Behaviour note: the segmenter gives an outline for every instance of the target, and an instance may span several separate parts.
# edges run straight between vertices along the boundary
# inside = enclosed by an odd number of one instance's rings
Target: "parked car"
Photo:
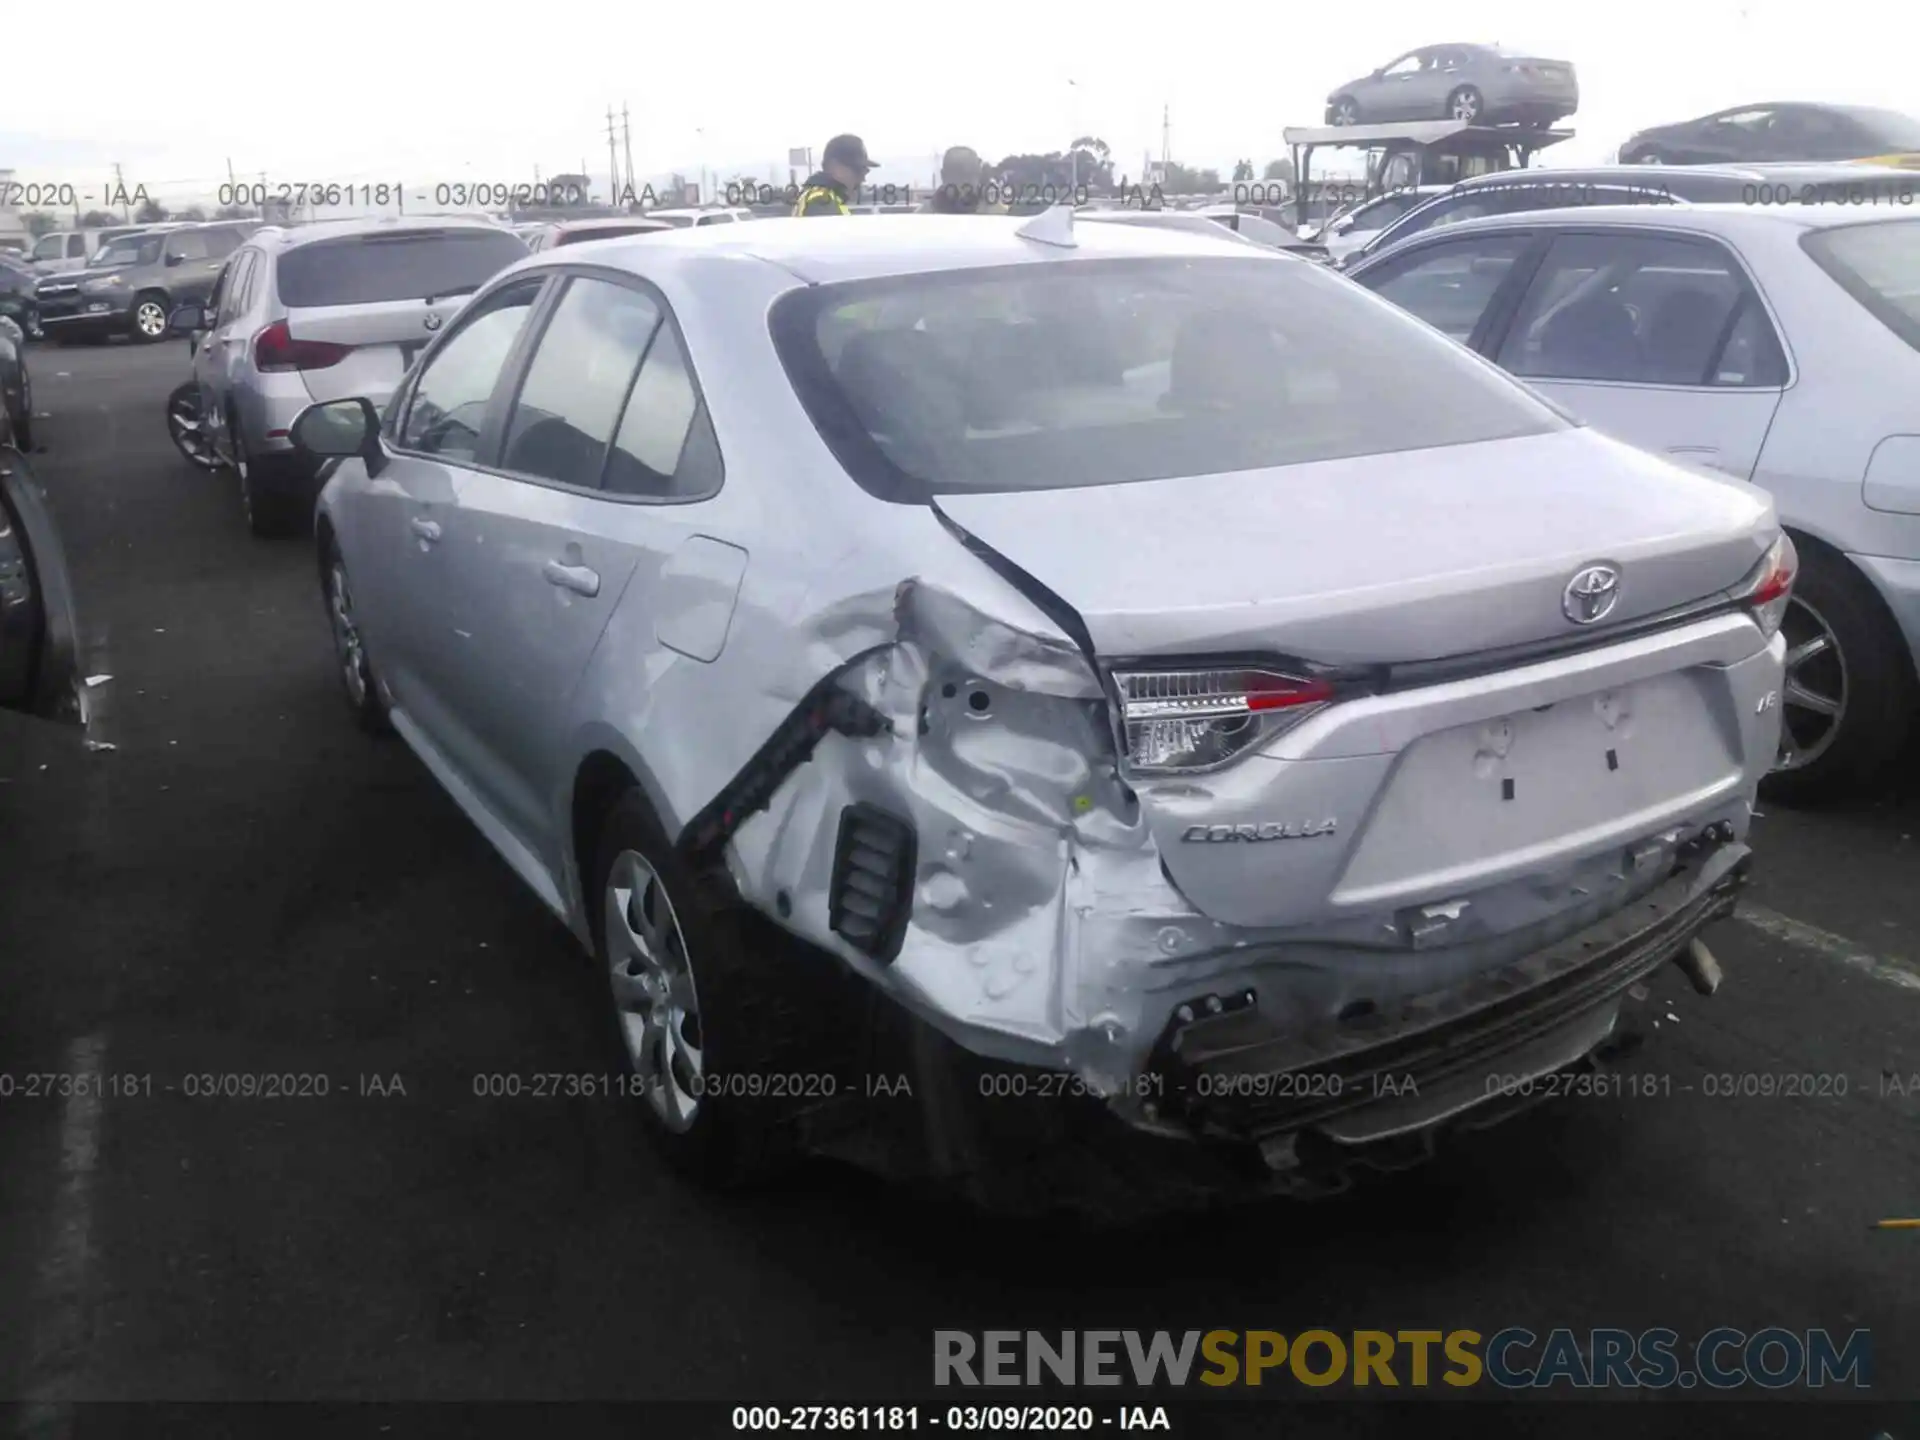
[[[7,409],[0,409],[0,708],[62,723],[78,724],[84,720],[83,687],[79,684],[78,633],[73,591],[58,530]],[[0,333],[11,325],[0,321]]]
[[[1548,168],[1489,173],[1460,181],[1442,195],[1415,207],[1346,256],[1346,265],[1380,254],[1425,230],[1487,215],[1576,206],[1691,203],[1798,204],[1844,186],[1865,196],[1872,185],[1885,203],[1920,190],[1913,175],[1890,169],[1832,164],[1767,168],[1687,166],[1651,172],[1625,165],[1577,168]]]
[[[670,221],[640,217],[609,217],[550,223],[539,227],[531,234],[522,237],[533,252],[586,241],[665,231],[676,228]]]
[[[1338,211],[1310,233],[1314,241],[1326,246],[1332,259],[1338,263],[1375,238],[1383,228],[1414,208],[1452,189],[1449,185],[1415,185],[1392,190],[1369,199],[1362,199]]]
[[[183,305],[170,318],[171,333],[200,336],[193,358],[201,429],[191,450],[174,424],[185,408],[169,401],[169,427],[189,460],[211,451],[236,472],[248,529],[262,536],[310,531],[319,477],[293,448],[288,429],[306,404],[347,394],[385,401],[416,356],[486,279],[528,253],[525,242],[489,220],[385,218],[329,221],[259,231],[234,257],[206,302]]]
[[[1327,253],[1324,247],[1301,239],[1291,231],[1258,215],[1243,212],[1230,204],[1192,211],[1101,209],[1076,212],[1077,219],[1098,223],[1130,224],[1208,234],[1211,229],[1224,229],[1245,242],[1314,260],[1326,261]]]
[[[0,411],[6,415],[12,443],[22,452],[31,452],[33,448],[32,408],[33,404],[32,388],[26,353],[26,333],[24,328],[0,312]]]
[[[689,228],[743,222],[756,218],[751,210],[743,207],[704,206],[682,208],[656,209],[646,212],[648,218],[661,221],[675,228]]]
[[[1483,219],[1416,241],[1352,272],[1353,279],[1434,324],[1612,435],[1761,485],[1772,493],[1803,564],[1784,626],[1789,641],[1783,764],[1767,788],[1785,799],[1818,799],[1860,788],[1882,772],[1909,734],[1920,651],[1920,439],[1914,439],[1913,398],[1920,388],[1920,221],[1884,208],[1712,206],[1665,210],[1598,209]]]
[[[1711,987],[1695,934],[1734,903],[1755,785],[1777,753],[1782,609],[1795,562],[1764,494],[1607,440],[1346,279],[1225,236],[1077,220],[1059,209],[1036,219],[880,215],[854,227],[771,219],[746,234],[693,230],[535,256],[488,281],[387,403],[343,394],[300,415],[295,443],[337,467],[320,497],[316,554],[346,700],[359,725],[393,728],[608,975],[609,1031],[637,1113],[670,1159],[724,1179],[799,1147],[921,1164],[982,1191],[1032,1180],[1050,1198],[1336,1187],[1354,1164],[1411,1158],[1452,1117],[1495,1118],[1522,1078],[1580,1065],[1613,1031],[1627,989],[1672,957]],[[850,1077],[912,1072],[887,1102]]]
[[[1399,121],[1455,120],[1480,124],[1517,123],[1544,127],[1578,110],[1577,73],[1571,62],[1527,56],[1496,45],[1444,44],[1412,50],[1364,77],[1346,83],[1328,95],[1326,118],[1328,124],[1339,126]]]
[[[140,225],[51,231],[39,238],[33,245],[27,257],[33,269],[41,274],[58,274],[84,267],[90,262],[101,246],[128,235],[138,234],[155,227]]]
[[[50,276],[38,282],[36,297],[42,326],[57,343],[102,339],[122,333],[139,342],[154,342],[166,335],[168,314],[176,304],[203,302],[229,254],[258,226],[257,222],[221,222],[153,228],[115,239],[101,246],[85,269]]]
[[[1638,132],[1620,147],[1619,158],[1623,163],[1676,165],[1705,163],[1800,162],[1889,159],[1920,153],[1920,119],[1893,110],[1847,105],[1785,103],[1742,106]]]
[[[10,320],[20,327],[29,338],[42,338],[36,294],[39,277],[25,262],[5,253],[0,253],[0,317]]]

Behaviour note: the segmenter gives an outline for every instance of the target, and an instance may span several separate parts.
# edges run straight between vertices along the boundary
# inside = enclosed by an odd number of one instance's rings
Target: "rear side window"
[[[461,324],[426,362],[415,386],[397,443],[399,448],[469,462],[476,457],[488,404],[540,289],[540,281],[503,289],[488,300],[484,309],[462,317]]]
[[[209,259],[209,251],[206,237],[200,232],[185,231],[176,233],[168,237],[166,251],[169,256],[189,260]]]
[[[1496,358],[1503,367],[1522,377],[1694,386],[1777,386],[1785,383],[1785,361],[1769,320],[1731,254],[1714,242],[1690,237],[1613,232],[1558,236],[1542,261]]]
[[[572,279],[541,335],[509,420],[500,467],[521,474],[584,488],[596,486],[625,401],[660,318],[658,307],[645,295],[627,287],[585,278]]]
[[[475,228],[443,231],[393,231],[318,241],[291,248],[280,257],[277,280],[280,301],[290,308],[390,302],[471,293],[501,269],[530,253],[524,243],[508,232]]]
[[[241,231],[232,229],[202,231],[202,236],[210,257],[219,258],[227,256],[237,249],[244,237]]]
[[[1247,470],[1544,433],[1569,424],[1544,404],[1431,331],[1321,267],[1278,256],[1062,261],[806,287],[783,296],[771,316],[776,348],[817,428],[858,483],[881,498],[914,503],[942,493],[1087,486]]]
[[[1806,253],[1851,296],[1910,345],[1920,350],[1920,221],[1905,219],[1834,227],[1805,233],[1800,242]]]
[[[1415,253],[1388,260],[1356,280],[1460,343],[1467,344],[1514,263],[1531,242],[1529,237],[1501,235],[1460,239],[1421,246]]]
[[[66,258],[85,258],[87,253],[84,235],[74,234],[67,237],[66,246]]]
[[[660,499],[685,500],[704,497],[718,491],[721,481],[720,457],[711,423],[697,391],[675,328],[670,324],[660,327],[633,386],[608,463],[604,486],[609,492]]]

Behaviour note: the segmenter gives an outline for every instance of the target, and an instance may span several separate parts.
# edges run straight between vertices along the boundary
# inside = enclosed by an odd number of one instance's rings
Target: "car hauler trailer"
[[[1486,126],[1448,120],[1392,124],[1285,128],[1282,136],[1291,149],[1295,174],[1296,225],[1311,224],[1309,207],[1317,189],[1310,167],[1315,150],[1323,148],[1361,149],[1367,153],[1364,195],[1346,196],[1346,200],[1369,199],[1389,191],[1415,185],[1450,184],[1473,175],[1526,167],[1540,150],[1572,138],[1573,131],[1519,126]]]

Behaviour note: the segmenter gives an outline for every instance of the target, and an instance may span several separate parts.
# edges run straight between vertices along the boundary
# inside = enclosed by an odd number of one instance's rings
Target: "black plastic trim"
[[[849,944],[885,964],[898,956],[911,914],[913,889],[917,870],[917,836],[911,822],[864,801],[843,808],[837,834],[829,902],[829,927]],[[888,893],[863,897],[875,903],[878,914],[868,918],[850,901],[863,894],[854,883],[855,875],[864,876]],[[883,863],[862,862],[860,851],[869,851]]]

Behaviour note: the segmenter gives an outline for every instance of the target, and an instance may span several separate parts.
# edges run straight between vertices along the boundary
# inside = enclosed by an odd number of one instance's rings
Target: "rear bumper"
[[[1453,1131],[1485,1128],[1534,1106],[1554,1088],[1545,1078],[1603,1070],[1628,989],[1683,951],[1704,927],[1732,913],[1746,876],[1750,852],[1736,841],[1698,845],[1672,874],[1628,907],[1500,970],[1419,997],[1391,1013],[1338,1029],[1289,1027],[1282,1013],[1258,1005],[1170,1027],[1154,1066],[1131,1082],[1125,1097],[1101,1100],[1067,1076],[981,1058],[903,1014],[903,1049],[868,1048],[868,1063],[898,1073],[886,1095],[912,1091],[912,1122],[893,1104],[869,1098],[865,1125],[856,1131],[815,1116],[814,1148],[935,1176],[990,1208],[1020,1211],[1062,1207],[1123,1219],[1174,1208],[1286,1195],[1308,1199],[1345,1191],[1363,1172],[1399,1170],[1427,1159]]]

